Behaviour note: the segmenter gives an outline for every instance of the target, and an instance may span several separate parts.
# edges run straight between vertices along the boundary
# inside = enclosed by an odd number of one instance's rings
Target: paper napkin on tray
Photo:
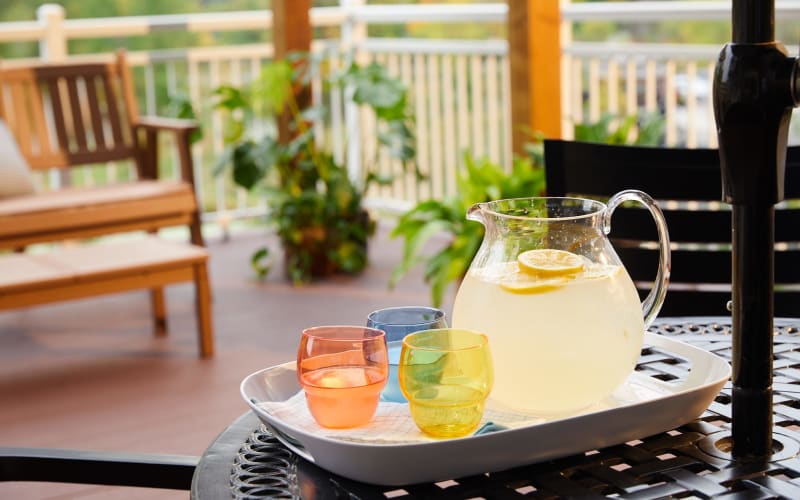
[[[258,405],[276,418],[301,430],[313,435],[353,442],[376,444],[403,444],[439,441],[422,433],[418,428],[411,417],[407,403],[380,402],[374,417],[370,423],[364,426],[348,429],[330,429],[320,426],[313,418],[307,406],[304,392],[301,390],[286,401],[278,402],[263,402]],[[506,428],[513,428],[531,425],[546,421],[542,418],[508,412],[493,407],[489,400],[477,433]]]

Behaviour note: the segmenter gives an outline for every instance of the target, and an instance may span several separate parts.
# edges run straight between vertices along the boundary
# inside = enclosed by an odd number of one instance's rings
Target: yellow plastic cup
[[[478,428],[484,411],[485,403],[493,384],[493,365],[487,336],[475,331],[451,328],[444,328],[411,333],[404,338],[399,365],[399,379],[401,390],[408,401],[411,414],[416,424],[425,434],[439,438],[450,438],[468,435]]]

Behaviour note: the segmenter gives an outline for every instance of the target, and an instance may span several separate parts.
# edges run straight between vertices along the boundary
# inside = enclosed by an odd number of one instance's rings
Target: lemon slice
[[[523,272],[518,272],[503,277],[499,282],[500,286],[504,289],[510,292],[520,294],[531,294],[548,292],[564,286],[571,280],[567,277],[537,278]]]
[[[617,266],[596,264],[592,263],[586,265],[580,276],[581,279],[588,280],[607,278],[612,276],[621,269]]]
[[[522,252],[517,258],[520,270],[533,275],[547,277],[563,276],[576,274],[582,271],[584,267],[584,259],[579,255],[567,251],[554,249],[535,249]]]

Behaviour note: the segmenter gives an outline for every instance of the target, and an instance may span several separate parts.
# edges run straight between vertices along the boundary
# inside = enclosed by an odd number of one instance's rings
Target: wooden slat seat
[[[125,230],[151,230],[170,225],[189,225],[197,208],[192,186],[184,182],[143,180],[138,182],[118,184],[87,188],[75,188],[35,193],[31,195],[0,199],[0,248],[15,248],[41,242],[92,236]]]
[[[0,310],[32,306],[105,294],[157,287],[191,280],[195,284],[198,334],[201,356],[206,357],[213,355],[213,336],[207,268],[208,253],[205,249],[194,245],[165,241],[152,237],[135,240],[69,247],[42,254],[9,254],[0,256]],[[157,335],[166,335],[165,307],[161,296],[162,303],[153,303],[153,318]]]

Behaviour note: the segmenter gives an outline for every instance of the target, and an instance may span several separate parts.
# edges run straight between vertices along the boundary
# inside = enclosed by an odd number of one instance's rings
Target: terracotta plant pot
[[[367,251],[367,236],[373,233],[374,224],[366,211],[361,211],[357,216],[357,222],[363,226],[363,238],[352,238],[344,240],[335,230],[327,226],[315,226],[299,230],[302,235],[299,242],[283,241],[284,259],[284,269],[286,278],[298,283],[306,282],[325,277],[337,272],[356,273],[361,271],[366,266],[366,261],[355,269],[343,269],[335,257],[345,245],[356,245],[356,251],[365,256]]]

